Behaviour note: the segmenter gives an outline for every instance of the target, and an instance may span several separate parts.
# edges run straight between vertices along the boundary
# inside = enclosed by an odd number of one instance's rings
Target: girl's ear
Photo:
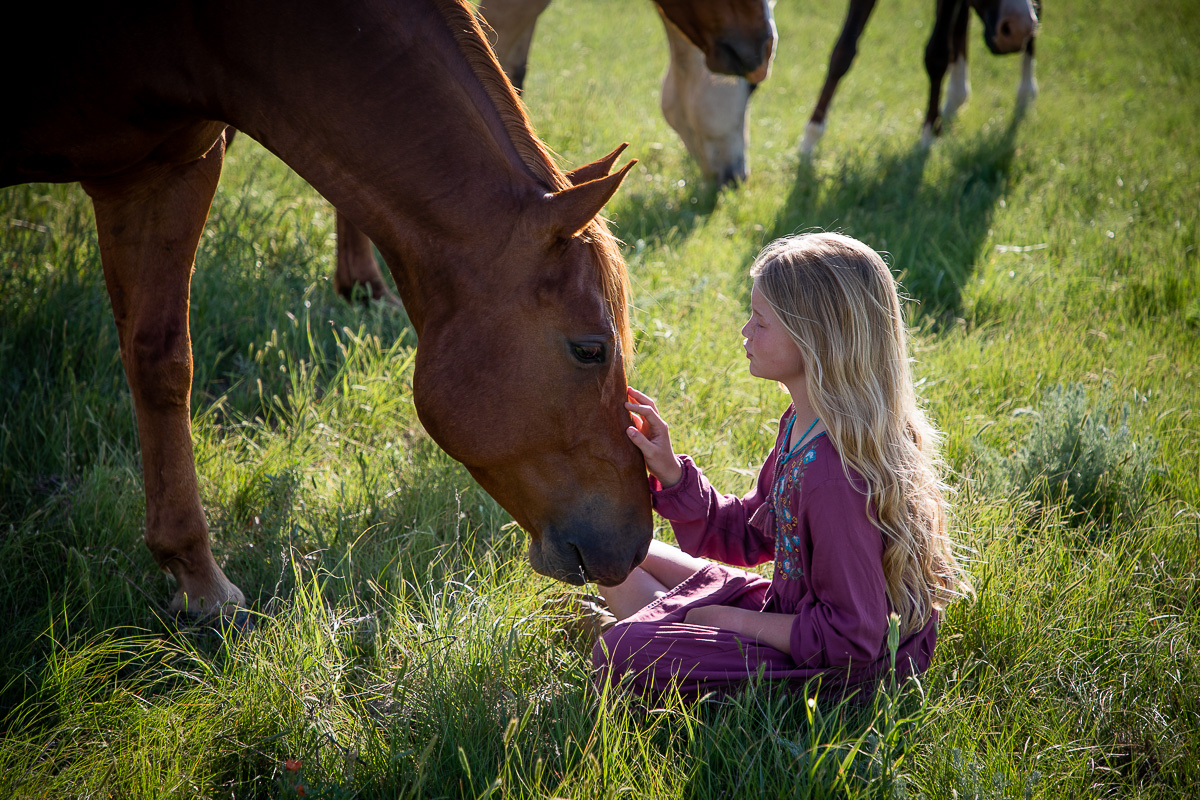
[[[591,180],[561,191],[544,195],[544,217],[550,238],[568,239],[584,229],[599,213],[618,188],[636,161],[632,160],[620,170],[608,176]]]

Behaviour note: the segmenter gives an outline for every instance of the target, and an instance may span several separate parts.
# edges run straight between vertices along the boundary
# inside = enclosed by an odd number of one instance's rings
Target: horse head
[[[530,535],[529,558],[539,573],[570,582],[620,583],[644,557],[651,537],[650,503],[642,458],[627,436],[625,361],[631,341],[625,316],[626,275],[613,238],[596,215],[618,187],[634,161],[609,176],[608,171],[619,150],[567,176],[577,185],[513,199],[520,205],[517,227],[489,257],[495,266],[487,275],[476,274],[453,288],[454,296],[425,309],[414,378],[414,396],[421,421],[435,441],[466,468]]]
[[[692,43],[704,53],[708,69],[714,73],[744,77],[752,84],[760,83],[768,76],[777,38],[777,34],[772,12],[773,0],[655,0],[665,17],[675,24]]]
[[[668,69],[663,81],[660,103],[665,119],[678,134],[706,178],[719,187],[744,181],[749,172],[746,156],[748,136],[748,103],[756,85],[744,78],[713,73],[707,66],[705,56],[660,9],[671,53]]]

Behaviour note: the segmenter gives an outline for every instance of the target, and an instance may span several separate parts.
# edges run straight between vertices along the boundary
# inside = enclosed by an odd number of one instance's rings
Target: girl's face
[[[750,318],[741,330],[744,340],[743,345],[750,363],[750,373],[756,377],[780,382],[792,389],[802,387],[805,373],[804,360],[799,348],[761,292],[756,281],[752,289]]]

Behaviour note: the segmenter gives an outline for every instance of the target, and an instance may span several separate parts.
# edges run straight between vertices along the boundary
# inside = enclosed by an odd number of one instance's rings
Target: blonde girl
[[[621,585],[599,588],[618,622],[598,640],[592,657],[603,679],[653,691],[672,684],[686,694],[734,689],[755,675],[802,684],[819,676],[849,690],[876,681],[890,662],[886,641],[889,614],[901,619],[897,667],[901,675],[923,672],[932,658],[940,613],[952,599],[970,590],[947,537],[945,488],[939,473],[938,436],[916,401],[909,365],[907,329],[892,274],[878,253],[855,239],[834,233],[816,233],[778,239],[761,253],[752,266],[751,315],[741,332],[751,375],[783,384],[792,400],[780,419],[778,436],[752,490],[742,497],[718,493],[690,458],[673,453],[668,429],[651,398],[630,388],[627,406],[634,418],[627,434],[645,455],[656,511],[670,521],[680,549],[655,541],[645,561]],[[775,561],[771,580],[741,568]]]

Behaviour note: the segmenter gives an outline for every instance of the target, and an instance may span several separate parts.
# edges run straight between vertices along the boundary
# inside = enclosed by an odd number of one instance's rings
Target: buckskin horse
[[[666,120],[677,133],[707,179],[719,186],[741,182],[749,175],[746,156],[748,102],[753,91],[769,74],[777,37],[770,0],[654,0],[666,31],[670,58],[659,101]],[[532,39],[538,18],[550,4],[550,0],[484,0],[478,10],[492,33],[491,40],[501,66],[519,92],[523,86]],[[369,239],[340,214],[337,218],[338,247],[334,284],[337,291],[349,300],[358,286],[363,287],[372,299],[397,304],[376,263]]]
[[[154,2],[76,3],[71,10],[29,3],[10,10],[0,41],[9,76],[37,71],[37,80],[16,81],[6,94],[10,122],[0,130],[0,184],[79,181],[93,201],[102,265],[137,419],[146,493],[145,541],[156,560],[178,582],[171,609],[198,617],[245,604],[243,595],[214,562],[192,452],[190,401],[192,370],[188,308],[190,273],[222,165],[227,124],[259,140],[352,219],[382,250],[419,338],[414,375],[414,401],[423,426],[530,534],[529,558],[536,571],[570,582],[620,582],[644,556],[651,537],[650,501],[641,458],[626,436],[624,359],[632,347],[626,309],[627,275],[615,241],[597,215],[634,163],[609,174],[620,150],[565,176],[539,142],[470,9],[460,0],[161,0]]]
[[[974,9],[982,21],[985,44],[993,54],[1023,53],[1022,76],[1017,95],[1018,108],[1022,108],[1035,99],[1037,90],[1034,74],[1034,45],[1040,13],[1040,0],[937,0],[934,25],[925,50],[925,65],[930,81],[929,99],[921,139],[922,145],[928,145],[941,133],[944,122],[950,121],[970,94],[967,73],[967,30],[970,18],[970,9]],[[831,54],[827,76],[799,149],[807,155],[813,152],[825,130],[827,113],[838,83],[849,69],[857,51],[857,43],[877,0],[850,0],[846,21]],[[948,67],[951,73],[944,108],[940,108],[941,87]]]

